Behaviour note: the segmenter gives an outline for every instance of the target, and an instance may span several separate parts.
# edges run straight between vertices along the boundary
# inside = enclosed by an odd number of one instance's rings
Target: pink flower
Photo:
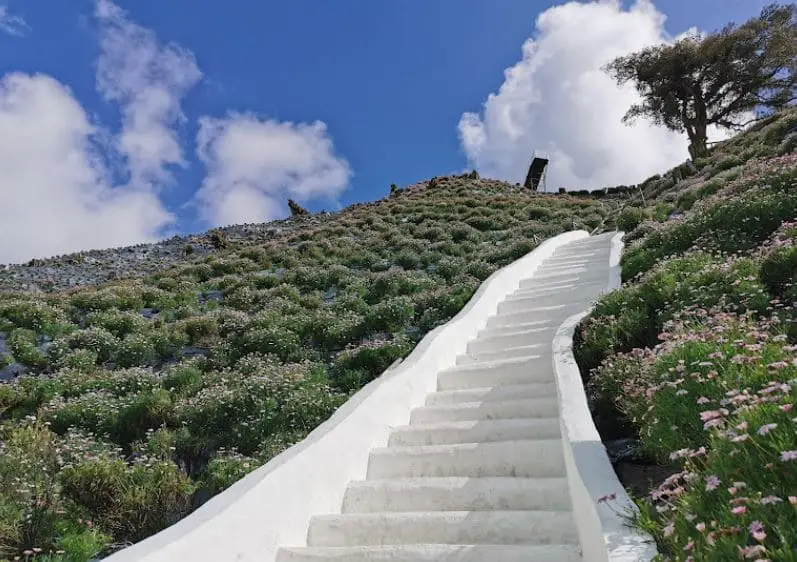
[[[712,491],[716,489],[720,483],[720,479],[714,475],[712,475],[707,478],[706,487],[705,486],[706,491]]]
[[[741,505],[735,507],[731,509],[731,513],[735,515],[739,515],[744,514],[747,510],[746,506]]]
[[[698,405],[702,405],[707,403],[711,401],[707,398],[702,396],[698,398],[696,402]]]
[[[612,493],[600,497],[597,501],[598,504],[603,503],[608,501],[613,500],[616,498],[616,493]]]
[[[770,432],[777,427],[778,423],[769,423],[771,424],[766,424],[760,427],[757,431],[758,434],[762,436],[766,435]]]
[[[784,404],[779,407],[781,411],[786,412],[788,412],[792,411],[793,408],[793,404]]]
[[[663,528],[663,533],[664,537],[670,537],[674,532],[674,523],[670,523]]]
[[[771,495],[769,495],[761,498],[760,503],[763,505],[767,505],[779,503],[783,501],[782,499],[777,496]]]
[[[781,453],[780,460],[784,462],[792,461],[797,460],[797,450],[792,450],[788,451],[784,451]]]
[[[699,522],[699,523],[695,525],[696,530],[701,533],[705,532],[706,528],[706,527],[705,523],[701,522]]]
[[[755,545],[753,546],[741,547],[737,547],[739,550],[741,556],[746,559],[750,559],[762,555],[766,552],[766,548],[761,545]]]
[[[763,542],[767,536],[764,530],[763,524],[759,521],[753,521],[748,528],[752,537],[759,542]]]

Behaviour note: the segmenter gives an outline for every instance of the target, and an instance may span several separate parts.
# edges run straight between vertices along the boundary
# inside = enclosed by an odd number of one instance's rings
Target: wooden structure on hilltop
[[[535,151],[533,155],[524,184],[525,187],[532,190],[546,192],[546,174],[549,161],[549,155]]]

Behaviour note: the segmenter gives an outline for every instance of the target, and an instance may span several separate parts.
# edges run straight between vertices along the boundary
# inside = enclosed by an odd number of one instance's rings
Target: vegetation
[[[703,37],[696,35],[686,37],[672,44],[652,46],[633,54],[617,58],[605,68],[621,84],[633,82],[643,101],[631,107],[623,120],[628,122],[642,116],[675,131],[687,133],[690,141],[690,154],[693,159],[707,157],[707,126],[712,125],[740,129],[750,112],[783,109],[797,98],[797,76],[794,63],[797,58],[797,6],[772,4],[764,9],[759,16],[738,27],[732,24],[717,32]]]
[[[595,229],[616,206],[614,201],[587,201],[568,196],[543,196],[471,173],[397,190],[383,201],[352,207],[337,214],[303,216],[293,225],[281,222],[280,231],[251,226],[246,236],[225,229],[211,232],[207,250],[189,252],[177,245],[178,262],[154,274],[50,293],[0,292],[0,348],[4,363],[23,367],[27,374],[0,385],[0,560],[21,557],[77,561],[101,555],[157,532],[305,436],[333,413],[349,396],[409,352],[426,333],[455,315],[489,274],[529,252],[544,239],[571,228],[574,222]]]
[[[617,221],[632,229],[626,236],[627,247],[622,258],[623,288],[600,299],[590,318],[577,329],[575,351],[601,432],[610,438],[625,436],[639,440],[637,463],[660,466],[669,477],[649,482],[649,494],[638,498],[641,514],[637,523],[656,539],[663,560],[711,561],[745,559],[797,561],[793,538],[797,535],[797,418],[794,413],[797,396],[797,288],[797,156],[790,138],[797,123],[797,112],[790,108],[714,149],[707,158],[695,162],[696,171],[674,170],[646,186],[647,205],[624,208]],[[663,223],[641,217],[655,217],[657,206],[673,201],[683,216]],[[665,181],[679,173],[680,181]]]

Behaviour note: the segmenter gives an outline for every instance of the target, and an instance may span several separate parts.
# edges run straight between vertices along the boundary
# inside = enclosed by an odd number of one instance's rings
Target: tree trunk
[[[707,157],[709,153],[707,146],[707,141],[706,124],[700,124],[695,126],[694,131],[689,131],[688,137],[689,135],[690,144],[688,149],[692,162],[698,158]]]

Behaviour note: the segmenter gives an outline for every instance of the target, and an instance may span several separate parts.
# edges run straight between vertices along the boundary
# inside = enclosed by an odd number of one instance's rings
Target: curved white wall
[[[316,429],[302,442],[289,449],[209,501],[189,516],[154,536],[109,557],[114,562],[163,562],[204,561],[269,562],[274,560],[278,546],[305,544],[309,520],[313,515],[339,512],[348,482],[364,479],[371,449],[386,446],[390,427],[408,424],[411,408],[422,405],[427,394],[436,390],[437,373],[455,364],[456,357],[465,352],[467,341],[474,338],[497,308],[498,303],[517,289],[521,280],[532,276],[537,267],[560,246],[589,235],[584,231],[573,231],[547,240],[526,256],[495,273],[483,283],[471,300],[455,318],[428,334],[404,361],[359,391],[327,421]]]
[[[636,513],[637,509],[618,480],[591,416],[579,369],[572,352],[572,337],[577,324],[590,313],[590,309],[567,318],[558,330],[553,343],[553,358],[559,396],[561,422],[569,487],[585,562],[648,562],[658,554],[652,537],[627,526],[618,513]],[[607,288],[607,292],[620,287],[620,259],[623,232],[613,237]],[[615,493],[614,501],[598,503],[597,499]]]

